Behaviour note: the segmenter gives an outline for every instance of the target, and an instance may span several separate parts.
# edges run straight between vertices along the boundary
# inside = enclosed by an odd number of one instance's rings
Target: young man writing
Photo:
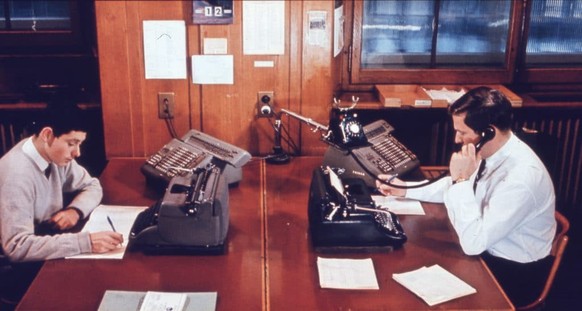
[[[34,277],[42,261],[85,253],[101,253],[110,251],[118,247],[123,241],[122,235],[114,232],[68,232],[82,220],[86,219],[102,199],[102,189],[98,180],[90,176],[88,172],[74,160],[81,155],[80,148],[87,135],[85,127],[88,122],[84,120],[76,107],[63,106],[49,109],[33,127],[34,135],[21,141],[0,159],[0,239],[3,255],[11,265],[4,268],[2,283],[9,286],[9,293],[4,293],[8,300],[18,300]],[[64,201],[64,197],[71,197],[70,202]]]

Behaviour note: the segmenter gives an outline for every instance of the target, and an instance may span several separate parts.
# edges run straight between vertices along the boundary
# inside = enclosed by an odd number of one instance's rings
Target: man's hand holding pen
[[[397,178],[396,175],[392,175],[380,174],[377,178],[381,180],[376,180],[376,186],[379,192],[387,196],[393,196],[404,197],[406,193],[406,189],[402,189],[393,187],[388,184],[404,186],[407,184],[405,182]]]
[[[107,215],[107,220],[113,231],[105,231],[93,233],[90,234],[91,245],[93,253],[105,253],[114,250],[123,244],[123,235],[117,232],[110,217]]]

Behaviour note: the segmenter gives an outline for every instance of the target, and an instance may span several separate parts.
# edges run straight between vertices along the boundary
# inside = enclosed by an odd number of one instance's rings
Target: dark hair
[[[482,131],[489,126],[492,125],[496,127],[500,130],[510,130],[512,123],[511,103],[504,94],[499,91],[489,87],[481,86],[470,90],[449,106],[448,110],[450,115],[458,115],[466,112],[466,116],[464,121],[467,126],[478,132]]]
[[[37,136],[45,126],[52,128],[54,135],[58,137],[64,134],[66,134],[72,131],[77,131],[88,132],[91,122],[89,122],[87,113],[79,108],[76,104],[63,103],[61,104],[56,104],[50,105],[32,121],[29,127],[29,131]]]

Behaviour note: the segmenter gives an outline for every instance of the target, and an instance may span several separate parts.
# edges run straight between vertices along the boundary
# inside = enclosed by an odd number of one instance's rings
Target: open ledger
[[[475,293],[477,290],[472,287],[453,274],[438,265],[434,265],[429,267],[423,267],[406,273],[393,274],[393,279],[414,293],[425,301],[430,306]]]
[[[346,289],[369,289],[378,290],[379,288],[372,260],[371,258],[363,259],[343,259],[327,258],[317,257],[317,264],[320,282],[320,286],[323,288]]]
[[[133,291],[107,290],[102,299],[98,311],[116,311],[120,310],[129,311],[152,311],[156,310],[189,311],[216,311],[217,292],[171,292],[149,291],[147,292]]]

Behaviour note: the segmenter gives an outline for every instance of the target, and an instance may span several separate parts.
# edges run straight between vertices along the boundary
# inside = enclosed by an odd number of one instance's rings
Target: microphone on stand
[[[265,161],[270,164],[284,164],[290,162],[290,156],[286,153],[284,151],[281,145],[281,116],[279,112],[279,114],[275,113],[276,118],[274,126],[274,142],[273,153],[267,157],[266,157]]]

